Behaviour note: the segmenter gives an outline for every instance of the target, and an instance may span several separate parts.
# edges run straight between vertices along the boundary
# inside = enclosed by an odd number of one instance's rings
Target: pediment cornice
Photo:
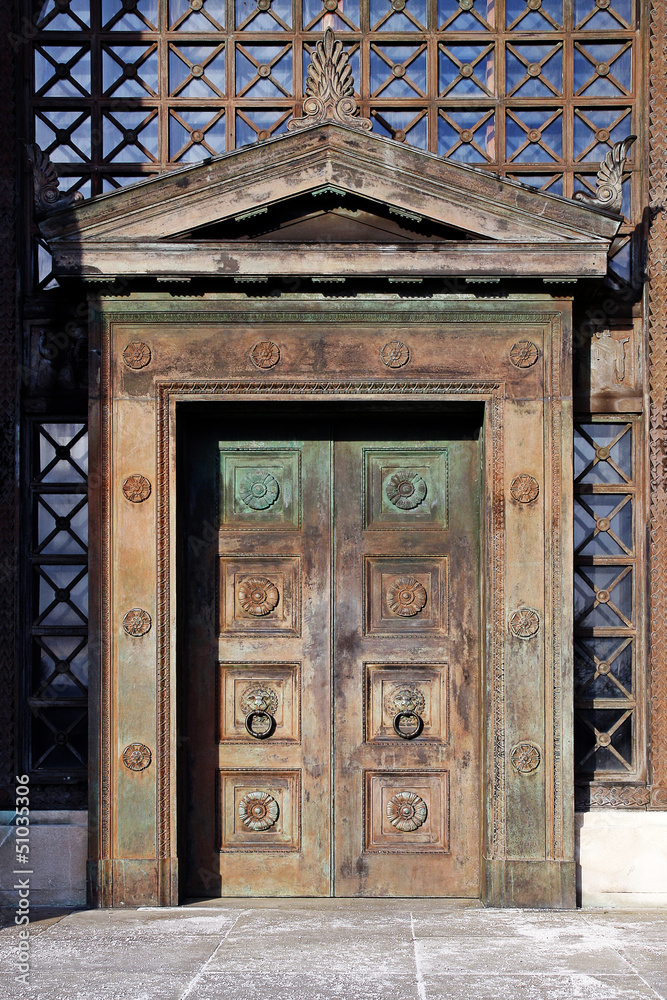
[[[243,148],[75,205],[41,224],[48,239],[167,239],[198,226],[213,223],[311,191],[328,184],[348,192],[489,238],[510,241],[610,239],[617,231],[619,220],[576,202],[557,197],[368,133],[364,134],[339,125],[326,124]]]

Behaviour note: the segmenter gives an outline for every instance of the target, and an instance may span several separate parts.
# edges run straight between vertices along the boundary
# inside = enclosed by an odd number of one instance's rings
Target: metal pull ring
[[[249,735],[256,739],[262,740],[270,738],[276,730],[276,721],[274,716],[267,711],[260,710],[256,710],[248,713],[245,717],[245,727]],[[257,731],[253,727],[253,723],[255,719],[263,719],[268,721],[268,725],[265,729]]]
[[[406,711],[395,714],[393,721],[393,729],[400,738],[408,740],[416,739],[422,733],[424,726],[423,718],[416,711]],[[414,729],[408,732],[401,729],[401,722],[407,719],[417,719],[417,725]]]

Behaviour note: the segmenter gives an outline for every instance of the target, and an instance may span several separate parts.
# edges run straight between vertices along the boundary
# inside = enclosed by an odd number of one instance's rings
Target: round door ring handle
[[[406,712],[400,712],[396,714],[393,720],[393,727],[397,735],[403,739],[410,740],[415,739],[422,733],[424,726],[424,722],[421,716],[415,712],[408,711]],[[415,729],[408,733],[401,730],[400,725],[402,720],[411,718],[416,719],[418,723]]]
[[[272,736],[276,728],[276,721],[273,715],[266,711],[256,710],[248,713],[245,718],[245,727],[249,735],[256,739],[264,740]],[[253,729],[253,723],[255,719],[264,719],[270,721],[267,730],[258,732]]]

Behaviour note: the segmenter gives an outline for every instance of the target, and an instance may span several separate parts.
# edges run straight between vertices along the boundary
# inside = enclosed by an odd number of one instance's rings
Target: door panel
[[[337,441],[335,445],[334,723],[335,883],[338,895],[409,896],[479,895],[479,775],[478,670],[479,460],[476,441],[380,442]]]
[[[189,895],[330,895],[330,498],[330,441],[298,439],[299,428],[283,424],[282,433],[294,440],[228,441],[220,424],[199,429],[188,440],[190,532],[196,519],[216,525],[204,555],[198,546],[187,551],[186,593],[187,725],[186,851]],[[201,609],[212,601],[213,614]]]
[[[187,513],[182,536],[181,701],[185,707],[181,801],[185,814],[181,851],[187,872],[186,893],[191,896],[250,895],[478,895],[479,815],[479,711],[477,702],[479,650],[479,453],[476,439],[422,440],[423,422],[413,414],[386,414],[364,422],[378,440],[356,441],[359,419],[271,417],[265,406],[244,422],[250,427],[277,428],[280,439],[229,440],[221,417],[195,422],[181,435],[181,502]]]

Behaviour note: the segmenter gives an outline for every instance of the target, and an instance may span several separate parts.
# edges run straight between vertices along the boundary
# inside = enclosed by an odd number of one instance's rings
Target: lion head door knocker
[[[267,686],[257,684],[247,689],[241,699],[240,706],[245,718],[245,729],[251,737],[261,740],[270,738],[276,730],[276,721],[275,716],[278,706],[278,697],[275,691]]]
[[[424,727],[423,715],[425,710],[425,699],[419,688],[406,686],[399,689],[390,697],[388,707],[390,712],[393,716],[393,727],[396,734],[401,738],[407,740],[413,740],[420,736]]]

